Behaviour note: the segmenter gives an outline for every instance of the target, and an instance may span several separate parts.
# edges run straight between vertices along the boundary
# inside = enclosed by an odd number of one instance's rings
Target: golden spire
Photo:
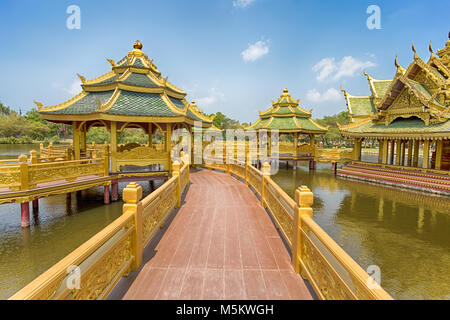
[[[414,53],[414,58],[415,60],[419,58],[414,45],[414,42],[412,42],[412,50]]]
[[[363,73],[367,78],[369,81],[373,80],[373,78],[368,74],[364,71]]]
[[[288,89],[286,88],[284,88],[283,92],[286,93],[288,93]]]
[[[429,52],[432,54],[434,54],[431,44],[431,42],[430,40],[429,47]]]
[[[139,40],[136,40],[133,45],[134,50],[135,49],[142,50],[143,45],[142,44]]]
[[[343,89],[342,84],[340,86],[340,91],[343,92],[345,97],[349,96],[348,95],[348,92],[347,94],[346,90]]]
[[[398,64],[397,59],[397,55],[395,58],[395,65],[397,69],[397,73],[401,72],[402,73],[406,72],[405,71],[405,69]]]

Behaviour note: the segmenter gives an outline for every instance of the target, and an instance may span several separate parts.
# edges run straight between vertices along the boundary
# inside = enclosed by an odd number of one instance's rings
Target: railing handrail
[[[305,224],[314,234],[320,241],[332,254],[340,263],[344,268],[348,272],[353,274],[357,279],[361,283],[367,283],[367,281],[371,279],[370,277],[355,260],[332,239],[312,218],[306,215],[301,215],[301,222]],[[390,295],[380,287],[365,291],[369,294],[375,299],[380,300],[389,300],[393,298]]]
[[[85,260],[110,239],[121,229],[133,220],[133,213],[129,212],[126,212],[103,229],[80,246],[35,279],[25,287],[8,299],[13,300],[18,300],[39,299],[41,295],[45,295],[45,291],[53,287],[53,283],[57,281],[58,287],[54,288],[55,294],[62,283],[62,280],[66,277],[68,268],[71,266],[78,266],[81,262]],[[45,298],[52,298],[51,297],[43,297]]]

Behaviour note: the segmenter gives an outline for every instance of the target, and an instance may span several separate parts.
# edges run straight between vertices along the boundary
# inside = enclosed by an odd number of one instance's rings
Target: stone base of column
[[[24,202],[26,203],[21,203],[21,225],[24,229],[25,228],[30,226],[30,217],[29,202]]]

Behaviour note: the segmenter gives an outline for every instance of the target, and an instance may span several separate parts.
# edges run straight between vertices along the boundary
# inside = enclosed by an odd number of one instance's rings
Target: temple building
[[[155,65],[142,50],[142,44],[137,40],[129,54],[119,61],[108,60],[112,70],[90,81],[79,75],[82,83],[82,89],[81,93],[61,104],[53,106],[44,106],[36,101],[41,116],[48,121],[73,125],[73,146],[75,159],[81,159],[86,154],[86,133],[90,128],[99,126],[107,128],[110,134],[111,172],[116,173],[121,171],[123,167],[130,165],[144,167],[159,165],[158,169],[169,173],[171,165],[171,138],[173,130],[184,127],[191,135],[194,122],[199,121],[204,129],[212,126],[213,117],[207,117],[194,103],[188,103],[185,98],[186,93],[169,82],[167,77],[163,77]],[[148,134],[149,140],[148,145],[131,144],[119,146],[117,135],[127,128],[140,128]],[[160,150],[153,147],[153,136],[158,129],[164,136],[164,149]]]
[[[272,101],[272,107],[263,112],[259,112],[259,119],[245,129],[249,131],[254,131],[258,132],[262,130],[267,130],[270,139],[270,132],[277,129],[281,138],[283,134],[291,136],[291,143],[286,144],[280,143],[279,148],[279,156],[280,160],[293,161],[295,169],[297,161],[310,160],[310,168],[314,168],[315,134],[325,134],[329,128],[321,126],[311,118],[312,110],[307,111],[298,105],[300,101],[292,98],[287,89],[284,89],[280,97],[276,102]],[[273,144],[269,142],[269,147]],[[301,140],[306,141],[302,143]]]
[[[400,166],[419,167],[426,169],[450,170],[450,39],[444,49],[438,51],[437,56],[429,45],[430,57],[426,63],[418,55],[412,44],[414,59],[406,70],[398,64],[395,58],[396,74],[392,80],[376,80],[365,73],[369,83],[371,95],[363,97],[350,95],[347,91],[343,90],[349,114],[351,124],[339,127],[340,132],[343,136],[354,140],[354,160],[361,160],[361,143],[363,139],[376,139],[379,143],[378,163]],[[420,164],[419,153],[423,156]]]

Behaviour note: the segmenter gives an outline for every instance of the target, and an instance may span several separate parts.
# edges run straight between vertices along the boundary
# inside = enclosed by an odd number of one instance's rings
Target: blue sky
[[[187,92],[189,101],[196,100],[199,107],[208,113],[220,111],[233,118],[249,122],[256,120],[258,110],[266,110],[286,87],[305,109],[314,109],[313,116],[320,117],[345,110],[345,101],[339,89],[341,84],[353,95],[369,95],[368,83],[362,73],[364,69],[376,79],[389,79],[395,75],[394,58],[397,54],[399,63],[406,68],[413,58],[411,47],[412,40],[420,56],[425,60],[429,58],[428,45],[431,40],[434,51],[444,47],[450,27],[450,2],[442,0],[418,1],[356,1],[245,0],[81,1],[46,0],[36,1],[11,1],[1,0],[0,5],[0,35],[1,39],[0,62],[0,102],[25,112],[34,106],[33,99],[48,105],[61,103],[80,91],[77,72],[89,79],[110,71],[110,66],[106,58],[117,61],[131,51],[133,42],[138,39],[144,44],[143,50],[170,81]],[[67,7],[71,5],[78,5],[81,11],[81,30],[71,30],[66,27]],[[366,12],[369,5],[378,5],[381,11],[381,29],[369,30],[366,23],[369,16]]]

